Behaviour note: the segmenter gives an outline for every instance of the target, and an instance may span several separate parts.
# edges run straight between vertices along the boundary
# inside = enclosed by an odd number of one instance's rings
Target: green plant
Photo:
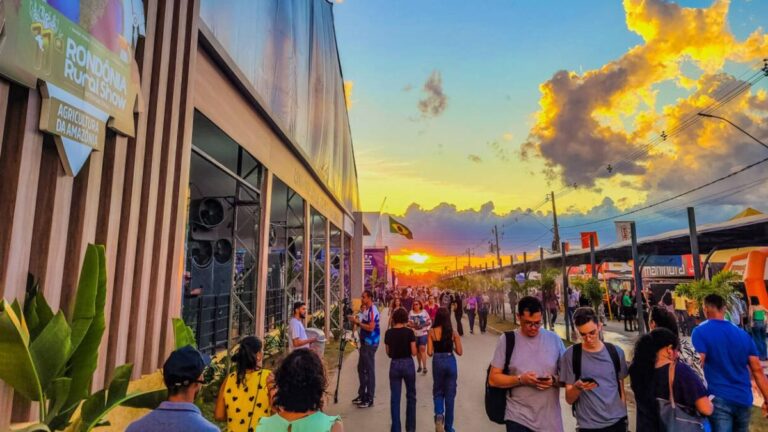
[[[178,349],[188,345],[190,345],[197,348],[195,335],[192,329],[180,318],[172,318],[172,324],[174,333],[175,349]]]
[[[104,312],[107,280],[104,247],[88,244],[72,309],[66,316],[62,311],[53,312],[36,284],[29,278],[23,311],[17,299],[12,304],[0,299],[0,379],[8,384],[20,395],[38,403],[40,424],[33,426],[33,430],[60,430],[69,425],[74,411],[83,402],[82,415],[76,426],[77,430],[86,431],[100,424],[103,417],[112,408],[137,395],[126,395],[127,381],[132,369],[132,365],[125,365],[116,369],[114,378],[107,389],[91,394],[92,377],[98,363],[98,351],[105,328]]]
[[[573,285],[579,289],[581,296],[587,298],[592,306],[593,306],[596,311],[601,303],[602,305],[604,298],[604,292],[598,280],[594,278],[590,278],[586,279],[580,279],[573,281]]]
[[[733,284],[741,279],[739,274],[729,271],[724,271],[715,275],[708,281],[704,279],[687,283],[678,284],[675,289],[678,294],[695,300],[699,305],[703,305],[703,299],[710,294],[716,294],[722,297],[730,307],[737,300],[739,295]]]

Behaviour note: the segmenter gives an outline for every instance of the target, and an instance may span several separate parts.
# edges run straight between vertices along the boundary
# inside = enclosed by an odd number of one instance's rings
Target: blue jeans
[[[454,410],[454,404],[457,391],[457,363],[453,353],[434,353],[433,358],[433,393],[434,409],[435,415],[444,415],[445,432],[453,432]]]
[[[390,406],[392,424],[391,428],[391,432],[401,432],[400,407],[402,383],[404,380],[406,389],[406,432],[415,432],[416,428],[416,400],[415,377],[415,366],[412,358],[406,358],[402,359],[392,359],[389,370],[390,388],[391,395]]]
[[[718,397],[713,398],[714,412],[709,418],[713,432],[748,432],[751,415],[752,407],[730,402]]]
[[[358,374],[360,386],[359,385],[358,395],[362,400],[369,401],[373,400],[375,393],[375,354],[379,345],[362,345],[359,351]]]
[[[469,309],[467,312],[470,329],[470,333],[473,333],[474,331],[475,317],[476,313],[474,309]]]
[[[766,360],[768,356],[767,351],[768,349],[766,345],[766,326],[765,321],[755,321],[751,329],[751,334],[756,346],[759,356],[760,360]]]

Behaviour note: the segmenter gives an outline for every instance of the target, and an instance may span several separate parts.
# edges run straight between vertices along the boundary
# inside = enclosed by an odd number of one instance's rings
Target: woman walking
[[[636,315],[636,311],[633,305],[632,298],[629,294],[628,291],[624,290],[622,296],[622,310],[624,318],[624,327],[625,331],[637,331],[635,320]]]
[[[768,359],[766,341],[766,308],[760,304],[758,297],[754,296],[750,296],[749,318],[751,322],[751,334],[757,348],[760,360],[764,361]]]
[[[416,406],[415,371],[412,357],[417,354],[416,337],[411,329],[406,327],[409,316],[403,308],[393,311],[393,326],[386,331],[384,341],[387,354],[391,359],[389,374],[391,397],[390,404],[391,422],[391,432],[401,432],[400,411],[400,406],[402,383],[405,382],[406,392],[406,432],[415,432],[416,414]]]
[[[427,356],[426,352],[427,344],[427,336],[429,329],[432,325],[432,321],[428,314],[422,307],[422,302],[417,300],[413,302],[413,307],[407,318],[408,323],[407,327],[413,330],[412,333],[414,333],[417,347],[417,354],[418,368],[417,373],[423,373],[425,376],[427,372]]]
[[[272,415],[269,395],[267,389],[267,382],[270,378],[271,372],[260,367],[263,355],[261,342],[256,336],[249,336],[242,339],[237,352],[233,355],[232,359],[236,367],[236,371],[229,374],[223,382],[219,392],[215,408],[214,416],[217,421],[227,421],[228,430],[235,432],[250,432],[259,422],[260,418]]]
[[[453,311],[456,322],[456,328],[459,335],[462,336],[464,335],[462,319],[463,315],[464,302],[461,293],[455,292],[452,297],[451,302],[451,307]]]
[[[389,317],[388,328],[392,327],[393,323],[393,319],[394,313],[397,309],[401,309],[405,310],[402,305],[402,303],[400,297],[395,297],[392,301],[389,308],[389,313],[390,313]]]
[[[457,389],[457,365],[454,353],[459,356],[463,354],[460,335],[452,329],[450,311],[446,308],[440,307],[438,311],[432,328],[429,332],[427,354],[433,357],[433,395],[436,432],[453,432],[454,410],[454,405]]]
[[[708,397],[707,390],[702,381],[691,368],[676,359],[679,345],[679,337],[666,328],[658,328],[642,336],[636,342],[633,361],[628,370],[637,405],[636,430],[646,432],[663,432],[669,429],[662,421],[658,399],[674,402],[677,406],[687,408],[691,413],[700,416],[710,416],[713,411],[713,403]]]
[[[474,328],[475,318],[477,311],[478,307],[477,296],[473,293],[468,296],[466,302],[466,308],[468,317],[470,334],[474,334]]]
[[[312,349],[298,349],[293,351],[283,360],[275,374],[274,388],[269,390],[274,393],[274,403],[278,408],[278,413],[269,417],[262,418],[255,430],[259,432],[343,432],[343,427],[339,416],[329,416],[322,412],[323,400],[328,384],[322,360]]]
[[[436,301],[436,297],[433,295],[428,296],[428,301],[424,308],[427,312],[430,317],[431,320],[434,321],[437,310],[439,306],[438,305]]]

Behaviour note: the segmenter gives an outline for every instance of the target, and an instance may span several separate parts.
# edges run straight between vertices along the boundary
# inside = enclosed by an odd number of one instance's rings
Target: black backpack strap
[[[578,343],[573,345],[572,361],[574,377],[574,381],[578,381],[580,379],[581,375],[582,351],[582,344]]]
[[[616,379],[617,385],[619,389],[621,399],[624,400],[624,396],[622,383],[620,378],[621,368],[620,358],[616,347],[612,344],[606,342],[605,345],[611,358],[614,368]]]
[[[514,349],[515,343],[515,335],[514,331],[504,332],[505,336],[505,360],[503,369],[503,373],[506,375],[509,371],[509,363]]]

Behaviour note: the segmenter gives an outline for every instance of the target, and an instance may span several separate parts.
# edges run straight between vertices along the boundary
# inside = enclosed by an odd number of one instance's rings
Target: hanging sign
[[[0,0],[0,75],[30,88],[36,88],[40,82],[42,101],[39,129],[53,135],[66,173],[75,176],[85,163],[92,150],[103,150],[107,126],[122,135],[134,136],[134,119],[140,83],[137,65],[134,60],[133,50],[139,37],[144,35],[144,15],[142,0]]]
[[[617,242],[627,241],[631,241],[631,222],[625,221],[615,221],[615,225],[617,236]]]

